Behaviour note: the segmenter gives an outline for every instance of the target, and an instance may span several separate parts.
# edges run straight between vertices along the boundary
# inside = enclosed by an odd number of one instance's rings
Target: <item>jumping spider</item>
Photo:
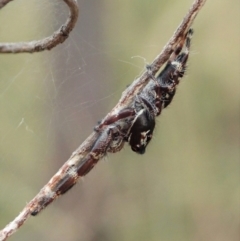
[[[194,31],[191,28],[186,35],[182,42],[180,42],[171,55],[165,67],[157,77],[153,76],[151,72],[151,68],[147,67],[151,79],[141,92],[136,96],[128,107],[113,115],[111,115],[95,127],[95,131],[96,139],[91,145],[86,153],[82,153],[83,156],[80,162],[72,162],[72,160],[68,163],[52,178],[45,188],[42,189],[37,204],[31,207],[31,213],[34,217],[43,209],[58,197],[66,192],[76,184],[78,177],[86,175],[107,152],[116,152],[122,149],[125,142],[128,142],[132,150],[140,154],[144,153],[147,146],[151,140],[155,125],[155,117],[160,115],[161,111],[170,104],[175,94],[177,85],[185,72],[189,53],[191,37]]]
[[[99,124],[95,129],[95,131],[100,132],[100,136],[107,131],[112,133],[112,140],[105,143],[105,152],[116,152],[122,149],[124,142],[128,142],[134,152],[141,154],[145,153],[145,149],[151,140],[155,125],[155,117],[160,115],[161,111],[170,104],[176,92],[176,88],[185,72],[190,49],[191,38],[193,34],[193,30],[191,28],[186,35],[173,52],[170,57],[164,68],[157,77],[153,76],[151,73],[151,67],[147,66],[148,72],[152,80],[144,88],[134,99],[133,103],[129,107],[124,109],[117,114],[109,117]]]

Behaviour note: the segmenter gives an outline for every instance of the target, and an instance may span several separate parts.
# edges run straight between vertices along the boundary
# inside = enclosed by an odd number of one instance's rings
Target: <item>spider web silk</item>
[[[67,41],[54,49],[43,53],[10,55],[0,56],[1,74],[0,100],[1,106],[1,125],[0,132],[1,154],[0,160],[1,166],[1,179],[4,184],[1,188],[0,206],[4,209],[0,221],[1,226],[5,225],[8,215],[12,216],[19,212],[26,202],[30,200],[68,158],[72,153],[92,131],[94,126],[114,105],[118,100],[123,90],[144,67],[144,61],[136,58],[131,60],[131,55],[135,54],[133,45],[128,46],[129,53],[127,57],[121,57],[123,48],[122,44],[116,41],[108,43],[104,41],[104,31],[99,31],[103,24],[97,21],[100,14],[96,11],[102,11],[102,6],[98,3],[95,7],[83,2],[78,4],[87,9],[82,13],[78,24]],[[51,34],[65,22],[68,14],[68,10],[64,4],[57,1],[28,1],[20,0],[12,3],[2,10],[1,20],[6,23],[0,27],[0,31],[5,34],[1,36],[1,42],[7,42],[28,41],[40,39]],[[55,231],[51,232],[50,236],[40,229],[33,234],[34,240],[54,240],[56,235],[58,240],[67,240]],[[74,240],[77,235],[79,228],[83,229],[85,240],[90,240],[92,231],[87,228],[85,223],[80,221],[71,235],[68,236],[68,240]],[[115,73],[116,66],[129,69],[121,73]],[[82,198],[82,206],[84,207],[88,201],[84,199],[84,195],[78,192],[78,196]],[[58,230],[65,226],[66,219],[59,223]],[[12,237],[13,241],[21,239],[21,231],[20,234]],[[17,13],[17,17],[7,22],[8,17]],[[130,78],[125,78],[131,70],[135,70]],[[96,209],[98,205],[92,201],[92,210]],[[91,11],[95,11],[95,18],[90,16]],[[85,220],[90,220],[91,216],[86,215]],[[45,221],[40,221],[40,225],[44,225]],[[25,235],[30,239],[30,233]],[[63,215],[61,210],[59,216]],[[69,200],[74,199],[73,195]]]
[[[172,103],[157,120],[157,125],[154,137],[145,155],[141,156],[132,153],[127,144],[120,153],[107,156],[75,187],[35,218],[30,219],[18,232],[11,237],[11,241],[22,240],[94,241],[151,240],[237,240],[240,213],[239,206],[239,137],[240,133],[239,120],[239,68],[231,63],[239,63],[238,46],[239,32],[237,8],[233,9],[231,1],[223,3],[209,1],[204,12],[199,15],[194,26],[195,31],[187,73],[179,87]],[[119,99],[123,90],[136,78],[160,51],[167,41],[186,12],[191,1],[127,1],[107,1],[79,0],[80,14],[76,27],[65,42],[50,51],[32,54],[0,55],[0,227],[4,227],[38,192],[93,130],[94,125],[112,109]],[[62,1],[14,0],[1,10],[0,19],[0,42],[11,42],[37,40],[50,35],[67,20],[68,10]],[[217,3],[219,7],[214,21],[209,22],[215,9]],[[228,17],[230,11],[232,18]]]

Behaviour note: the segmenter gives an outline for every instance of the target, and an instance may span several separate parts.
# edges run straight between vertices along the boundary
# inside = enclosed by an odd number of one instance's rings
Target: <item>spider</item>
[[[155,125],[155,117],[160,115],[161,111],[170,104],[176,92],[176,88],[179,83],[181,78],[184,76],[190,49],[191,38],[194,30],[190,29],[183,40],[176,48],[170,57],[164,68],[157,77],[153,76],[151,72],[151,67],[147,65],[148,72],[152,80],[145,87],[140,94],[135,97],[133,104],[116,115],[108,117],[105,121],[95,128],[96,131],[104,132],[104,128],[115,130],[115,135],[112,142],[108,143],[106,152],[115,152],[121,150],[125,140],[130,144],[132,150],[140,154],[144,154],[147,146],[151,140]],[[185,43],[184,49],[182,48]],[[120,125],[122,128],[118,128]]]
[[[121,111],[116,115],[111,116],[98,125],[94,130],[100,133],[104,133],[106,131],[110,131],[115,134],[113,134],[113,138],[110,143],[106,143],[107,145],[106,152],[116,152],[122,149],[124,142],[129,142],[132,150],[140,154],[144,154],[146,146],[152,137],[152,135],[155,125],[155,116],[159,115],[162,109],[161,94],[161,88],[159,84],[156,80],[152,80],[143,90],[140,94],[135,97],[133,102],[130,107],[126,108]]]
[[[89,152],[84,155],[80,162],[71,162],[64,165],[64,174],[58,173],[47,185],[47,187],[42,189],[37,202],[38,203],[31,208],[31,215],[35,216],[58,197],[65,193],[75,185],[79,176],[84,176],[94,167],[97,162],[107,154],[107,152],[113,153],[121,150],[125,142],[128,142],[134,152],[141,154],[145,153],[145,149],[151,140],[155,125],[155,117],[161,114],[162,109],[166,108],[171,102],[175,94],[177,85],[178,85],[185,72],[190,48],[190,40],[194,30],[190,29],[181,43],[176,48],[170,57],[164,68],[157,77],[153,76],[151,72],[151,67],[147,66],[148,72],[151,78],[149,82],[139,94],[135,96],[134,100],[129,106],[118,113],[107,118],[94,128],[96,136],[96,140],[89,148]],[[185,45],[184,50],[182,50],[184,43]]]

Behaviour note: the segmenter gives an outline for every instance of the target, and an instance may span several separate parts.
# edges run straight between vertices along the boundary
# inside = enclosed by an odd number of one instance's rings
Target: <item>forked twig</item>
[[[67,39],[69,34],[73,29],[77,21],[79,13],[79,9],[77,4],[77,0],[63,0],[68,6],[70,11],[69,16],[66,22],[56,31],[50,36],[43,39],[29,42],[7,43],[0,43],[0,53],[22,53],[26,52],[27,53],[40,52],[46,50],[50,50],[54,47],[61,43],[62,43]],[[2,0],[4,1],[0,1],[0,9],[7,4],[10,0]]]
[[[73,178],[75,184],[78,178],[90,172],[89,165],[93,167],[106,153],[97,152],[98,156],[93,156],[90,152],[95,143],[98,139],[100,134],[97,132],[93,132],[71,156],[69,159],[31,201],[28,203],[20,214],[0,232],[0,241],[6,240],[9,236],[19,229],[31,214],[35,215],[41,211],[43,206],[45,207],[58,197],[62,192],[60,194],[55,190],[59,190],[59,180],[63,180],[67,178]],[[186,34],[198,13],[206,1],[207,0],[195,0],[192,6],[179,26],[160,54],[155,59],[151,65],[152,74],[154,75],[168,59],[174,49]],[[123,92],[122,96],[116,106],[107,115],[104,119],[105,121],[109,115],[110,116],[118,113],[129,105],[133,100],[134,96],[141,92],[142,90],[150,80],[150,75],[146,71],[137,79]],[[70,175],[73,167],[79,167],[77,176]],[[71,187],[66,187],[66,190]]]

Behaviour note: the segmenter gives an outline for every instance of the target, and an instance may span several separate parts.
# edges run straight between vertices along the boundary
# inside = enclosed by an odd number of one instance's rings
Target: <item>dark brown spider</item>
[[[151,73],[151,69],[148,65],[148,72],[152,79],[134,99],[132,103],[126,108],[114,115],[110,116],[94,128],[98,136],[96,140],[92,145],[89,152],[83,158],[80,163],[68,163],[65,168],[64,175],[61,180],[58,180],[58,174],[49,183],[47,188],[43,189],[37,205],[32,208],[31,214],[35,216],[43,209],[59,196],[65,193],[75,185],[79,176],[85,176],[95,165],[99,160],[107,154],[107,152],[113,153],[121,150],[125,142],[128,142],[132,150],[140,154],[144,153],[147,146],[151,140],[155,126],[155,117],[160,115],[161,111],[169,105],[173,98],[180,80],[184,75],[189,54],[191,37],[193,33],[193,29],[190,29],[181,43],[177,47],[170,57],[164,68],[157,77],[153,76]]]
[[[136,96],[131,106],[123,110],[119,113],[117,115],[111,116],[94,129],[103,133],[106,131],[114,130],[117,134],[110,143],[106,143],[106,151],[111,152],[119,151],[122,147],[125,140],[130,144],[132,150],[140,154],[146,153],[145,152],[146,147],[152,138],[152,136],[155,126],[155,117],[161,114],[162,109],[167,107],[171,102],[176,92],[176,88],[185,72],[190,49],[191,38],[194,30],[190,29],[183,40],[177,47],[170,57],[164,68],[156,78],[151,73],[151,66],[146,66],[152,79],[146,86],[141,93]],[[121,133],[117,130],[120,125]],[[130,128],[128,127],[130,122]]]

